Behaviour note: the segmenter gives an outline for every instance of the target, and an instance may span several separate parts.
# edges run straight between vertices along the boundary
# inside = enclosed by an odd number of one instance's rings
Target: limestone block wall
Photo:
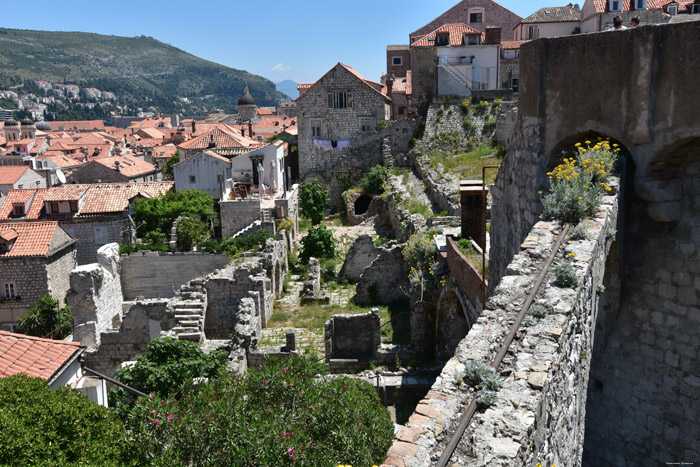
[[[60,221],[59,224],[71,237],[78,239],[77,260],[78,266],[97,262],[97,249],[102,246],[109,243],[121,243],[123,240],[123,233],[128,224],[128,220],[120,218],[114,218],[110,219],[98,219],[82,220]]]
[[[257,339],[255,343],[259,340],[262,328],[267,324],[267,319],[271,316],[274,297],[271,280],[267,277],[260,258],[249,258],[245,263],[228,267],[208,277],[204,284],[208,301],[204,329],[208,339],[227,339],[232,337],[236,331],[236,327],[241,324],[250,325]],[[240,308],[244,303],[246,307],[246,313],[241,313]]]
[[[76,265],[76,256],[77,244],[74,243],[67,251],[64,250],[50,257],[46,265],[46,274],[47,278],[48,292],[61,303],[65,303],[66,295],[70,287],[70,274]]]
[[[261,208],[260,199],[247,199],[245,200],[223,200],[219,202],[221,220],[222,236],[227,237],[232,236],[249,225],[254,221],[259,220],[261,216]]]
[[[492,294],[495,286],[499,283],[514,255],[518,253],[520,246],[542,211],[541,201],[537,192],[548,186],[546,172],[547,158],[543,156],[543,130],[542,123],[538,118],[520,116],[516,131],[507,147],[507,153],[501,165],[495,183],[489,188],[492,200],[490,235],[491,247],[489,255],[489,285],[488,295]]]
[[[121,322],[122,300],[122,290],[120,278],[121,267],[117,244],[113,243],[103,246],[98,252],[99,263],[80,266],[67,275],[70,281],[70,289],[66,297],[66,301],[71,310],[74,321],[74,340],[93,350],[101,344],[100,337],[101,333],[113,328],[118,328]]]
[[[173,297],[181,285],[191,280],[208,274],[227,265],[231,259],[226,255],[193,252],[177,253],[162,253],[146,251],[140,251],[121,258],[121,281],[124,300],[133,300],[137,297],[154,298],[166,298]]]
[[[333,315],[325,324],[324,328],[325,342],[325,352],[327,360],[334,359],[377,359],[377,350],[381,342],[379,309],[372,309],[370,312],[358,315],[348,314]]]
[[[614,237],[611,233],[617,226],[617,196],[606,196],[600,211],[588,225],[592,240],[566,241],[554,263],[571,262],[579,282],[575,289],[558,287],[552,274],[547,275],[534,301],[550,310],[547,316],[528,326],[522,326],[497,374],[503,384],[492,407],[476,411],[450,462],[455,465],[484,466],[558,465],[573,466],[581,465],[586,413],[586,392],[593,342],[594,325],[598,312],[598,293],[605,273],[606,259]],[[457,424],[459,416],[474,394],[462,381],[466,365],[474,360],[489,364],[498,352],[500,345],[533,286],[562,228],[558,223],[540,221],[530,231],[520,253],[514,257],[482,315],[459,345],[428,394],[398,434],[385,463],[392,466],[407,465],[430,465],[439,457]]]
[[[401,253],[402,245],[390,242],[381,248],[377,257],[362,274],[356,288],[356,293],[352,299],[354,303],[367,305],[377,303],[388,304],[394,301],[405,299],[410,286],[408,279],[408,266]],[[376,296],[373,296],[373,290],[376,290]]]
[[[7,257],[0,260],[0,284],[11,283],[15,286],[15,295],[18,299],[0,301],[0,322],[16,322],[22,314],[26,311],[44,294],[48,293],[46,259],[38,258],[17,258]]]

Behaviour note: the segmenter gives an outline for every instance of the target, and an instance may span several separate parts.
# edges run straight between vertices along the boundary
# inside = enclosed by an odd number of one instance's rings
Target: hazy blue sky
[[[277,82],[288,79],[298,82],[313,82],[339,61],[354,67],[368,79],[378,80],[385,69],[385,45],[407,43],[409,34],[457,4],[459,0],[268,0],[264,1],[218,0],[122,0],[4,1],[0,8],[0,26],[10,28],[91,32],[127,36],[148,35],[203,58],[228,66],[249,71]],[[500,4],[524,18],[540,8],[566,5],[569,1],[515,0],[501,0]]]

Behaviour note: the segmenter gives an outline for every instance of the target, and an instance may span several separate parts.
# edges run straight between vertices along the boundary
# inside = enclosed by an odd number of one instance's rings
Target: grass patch
[[[482,254],[475,249],[472,245],[470,239],[461,239],[456,243],[459,249],[465,256],[470,264],[482,274]],[[484,272],[486,280],[488,280],[488,262],[486,262],[486,267]]]
[[[498,165],[502,162],[503,158],[497,147],[489,145],[483,145],[468,152],[463,152],[455,154],[438,151],[434,151],[428,155],[431,167],[436,169],[439,164],[443,165],[445,173],[450,173],[461,178],[469,178],[480,177],[482,172],[482,168],[487,165]],[[492,184],[495,180],[497,172],[492,170],[487,173],[487,184]],[[482,159],[483,156],[495,154],[495,157]]]
[[[411,214],[420,214],[424,216],[422,217],[429,218],[432,214],[431,208],[426,204],[416,200],[408,200],[405,207],[409,212]]]

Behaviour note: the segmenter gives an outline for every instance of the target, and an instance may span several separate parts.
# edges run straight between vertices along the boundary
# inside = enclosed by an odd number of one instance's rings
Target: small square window
[[[190,174],[189,179],[190,184],[195,184],[196,182],[196,177],[195,175],[191,175]]]
[[[2,328],[3,331],[14,333],[17,332],[18,323],[3,323]]]
[[[402,57],[398,56],[399,57],[392,57],[392,64],[395,66],[401,66],[402,64]]]
[[[398,109],[398,114],[400,115],[404,115],[405,113],[406,108],[404,106],[400,106]]]
[[[77,213],[78,211],[78,202],[76,201],[70,201],[70,211],[74,213]]]
[[[700,12],[700,4],[695,4],[693,5],[692,14],[699,14]]]
[[[24,205],[13,205],[13,217],[23,217],[25,214],[25,210]]]
[[[374,131],[375,129],[374,119],[370,118],[361,118],[360,120],[361,132],[366,133]]]
[[[469,17],[470,19],[470,23],[482,23],[483,17],[483,13],[470,13]]]
[[[320,138],[321,136],[321,121],[319,120],[312,120],[311,122],[312,136],[314,138]]]
[[[678,15],[677,14],[678,12],[677,5],[669,5],[667,11],[668,14],[672,16]]]
[[[51,212],[54,213],[58,213],[59,211],[59,203],[57,202],[50,202]]]

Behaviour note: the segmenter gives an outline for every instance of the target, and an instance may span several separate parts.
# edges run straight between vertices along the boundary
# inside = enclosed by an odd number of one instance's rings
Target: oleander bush
[[[364,381],[352,378],[327,379],[321,376],[323,369],[317,360],[304,357],[295,357],[287,360],[270,359],[262,368],[249,370],[246,376],[225,375],[214,381],[191,388],[179,399],[154,397],[140,399],[128,421],[130,461],[143,465],[228,465],[285,466],[289,465],[332,466],[344,463],[367,466],[381,463],[393,440],[393,423],[372,386]]]

